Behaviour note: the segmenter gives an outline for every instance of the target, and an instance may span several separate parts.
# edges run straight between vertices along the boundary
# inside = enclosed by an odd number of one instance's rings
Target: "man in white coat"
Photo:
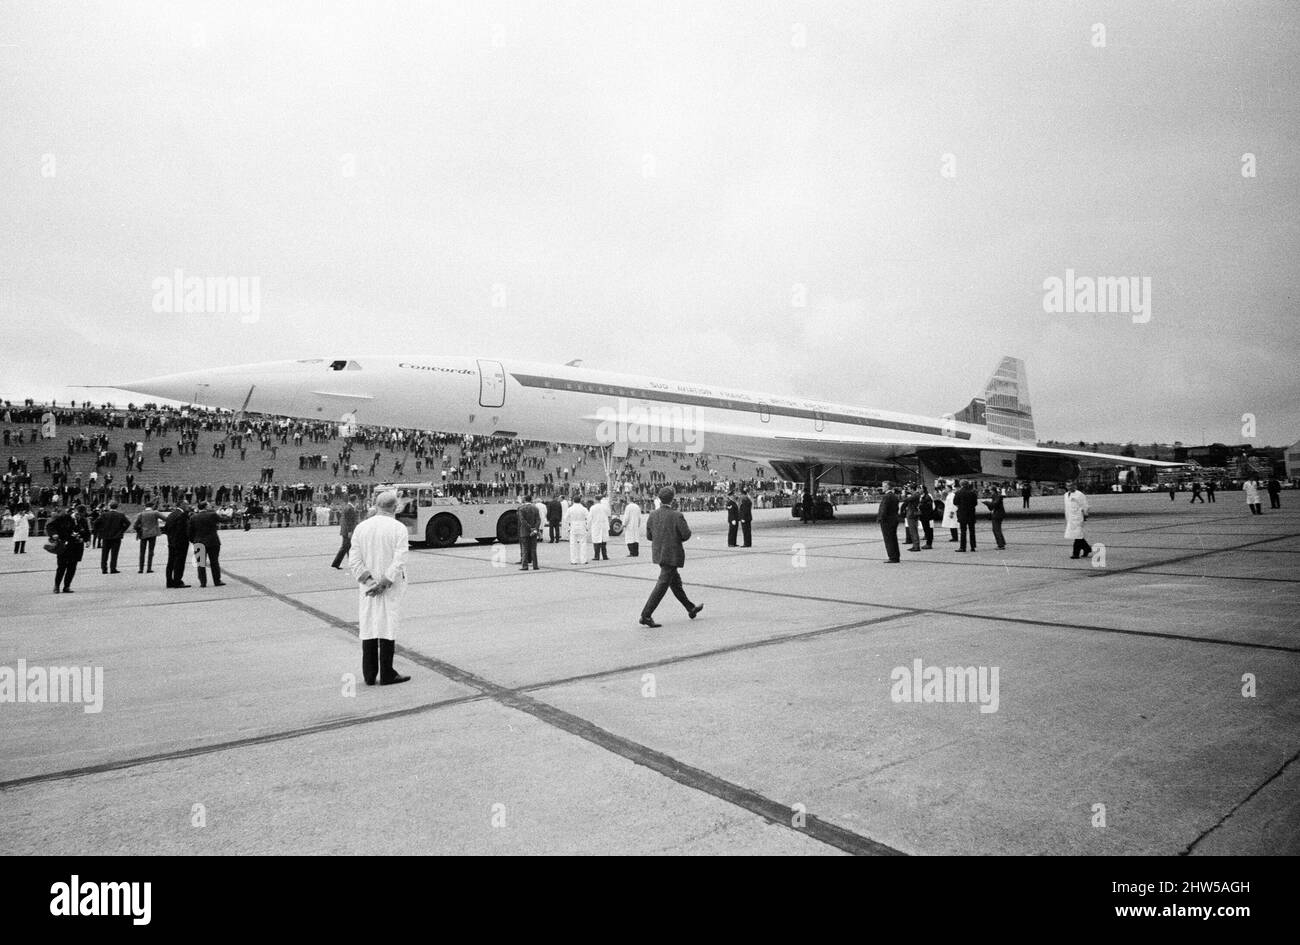
[[[34,517],[26,506],[22,506],[13,514],[13,544],[14,554],[26,554],[25,546],[30,534],[31,523],[34,521]]]
[[[588,527],[594,553],[594,560],[608,560],[607,543],[609,535],[610,515],[603,499],[594,503],[588,513]]]
[[[950,542],[958,542],[958,529],[957,512],[955,500],[956,488],[950,486],[944,496],[944,508],[941,527],[950,530]]]
[[[629,556],[634,557],[639,556],[639,544],[641,539],[643,524],[641,508],[633,498],[627,503],[622,514],[623,533]]]
[[[585,565],[588,561],[587,545],[588,533],[588,511],[581,501],[574,500],[569,506],[565,514],[563,524],[568,534],[570,546],[570,561],[572,565],[581,564]]]
[[[1085,494],[1079,490],[1076,483],[1072,482],[1067,485],[1067,491],[1063,499],[1066,525],[1064,537],[1073,541],[1072,559],[1077,559],[1082,555],[1090,558],[1092,549],[1085,536],[1085,523],[1089,507]]]
[[[358,524],[352,534],[349,562],[350,571],[359,583],[359,635],[362,643],[363,677],[366,685],[375,685],[377,675],[380,686],[407,682],[411,677],[397,674],[393,668],[396,634],[400,621],[400,607],[407,583],[405,568],[409,542],[406,526],[394,519],[399,499],[394,491],[379,494],[375,502],[376,514]]]

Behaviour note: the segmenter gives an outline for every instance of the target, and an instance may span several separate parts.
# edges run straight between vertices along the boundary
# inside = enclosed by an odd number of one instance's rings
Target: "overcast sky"
[[[0,325],[0,397],[67,395],[61,384],[99,384],[172,371],[266,359],[400,351],[519,357],[799,395],[935,415],[965,406],[1005,353],[1025,358],[1040,438],[1241,443],[1242,414],[1256,415],[1259,444],[1299,440],[1300,4],[1285,2],[898,3],[602,2],[260,4],[169,2],[110,5],[4,4],[0,25]],[[1151,316],[1044,312],[1044,279],[1077,275],[1151,279]],[[180,269],[188,275],[257,278],[259,316],[155,312],[154,282]],[[1254,154],[1255,177],[1242,176],[1244,154]]]

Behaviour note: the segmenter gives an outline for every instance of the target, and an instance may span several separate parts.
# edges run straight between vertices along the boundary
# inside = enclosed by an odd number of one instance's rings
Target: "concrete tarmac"
[[[361,682],[354,582],[328,565],[339,540],[331,528],[223,532],[226,587],[189,588],[165,590],[162,572],[136,574],[134,542],[125,542],[120,575],[101,575],[98,551],[88,548],[71,595],[52,595],[54,561],[33,538],[24,557],[0,543],[0,668],[102,667],[102,712],[69,703],[0,701],[0,851],[9,854],[509,853],[878,854],[1300,854],[1300,495],[1283,493],[1284,510],[1251,517],[1239,492],[1202,506],[1160,495],[1091,496],[1090,541],[1105,546],[1105,563],[1070,560],[1058,498],[1035,498],[1030,514],[1010,507],[1001,552],[981,519],[978,552],[960,555],[938,530],[934,547],[887,566],[878,527],[866,516],[804,526],[783,510],[757,512],[753,549],[727,548],[722,513],[694,513],[684,582],[704,612],[692,622],[669,594],[651,631],[635,622],[658,569],[612,540],[609,561],[571,567],[567,544],[541,545],[541,572],[518,571],[516,545],[413,551],[397,668],[415,678],[400,687],[367,687]],[[986,688],[919,688],[897,681],[919,661],[923,668],[971,668]]]

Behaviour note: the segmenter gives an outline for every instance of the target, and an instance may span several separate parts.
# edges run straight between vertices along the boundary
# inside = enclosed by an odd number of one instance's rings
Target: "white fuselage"
[[[157,378],[125,385],[127,389],[183,401],[254,412],[333,421],[355,418],[356,423],[480,435],[506,434],[528,439],[567,443],[628,443],[629,448],[709,453],[755,460],[824,461],[836,459],[835,443],[855,443],[851,458],[862,460],[862,443],[893,438],[956,447],[978,443],[1017,446],[1016,441],[990,433],[982,427],[954,421],[772,394],[538,363],[481,358],[412,355],[268,362]],[[884,459],[911,451],[883,445],[870,453]]]

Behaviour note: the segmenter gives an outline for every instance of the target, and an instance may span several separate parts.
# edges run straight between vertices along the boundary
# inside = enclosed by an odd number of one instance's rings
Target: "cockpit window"
[[[330,363],[330,369],[334,371],[353,370],[361,370],[361,366],[358,362],[350,360],[344,360],[335,360]]]

